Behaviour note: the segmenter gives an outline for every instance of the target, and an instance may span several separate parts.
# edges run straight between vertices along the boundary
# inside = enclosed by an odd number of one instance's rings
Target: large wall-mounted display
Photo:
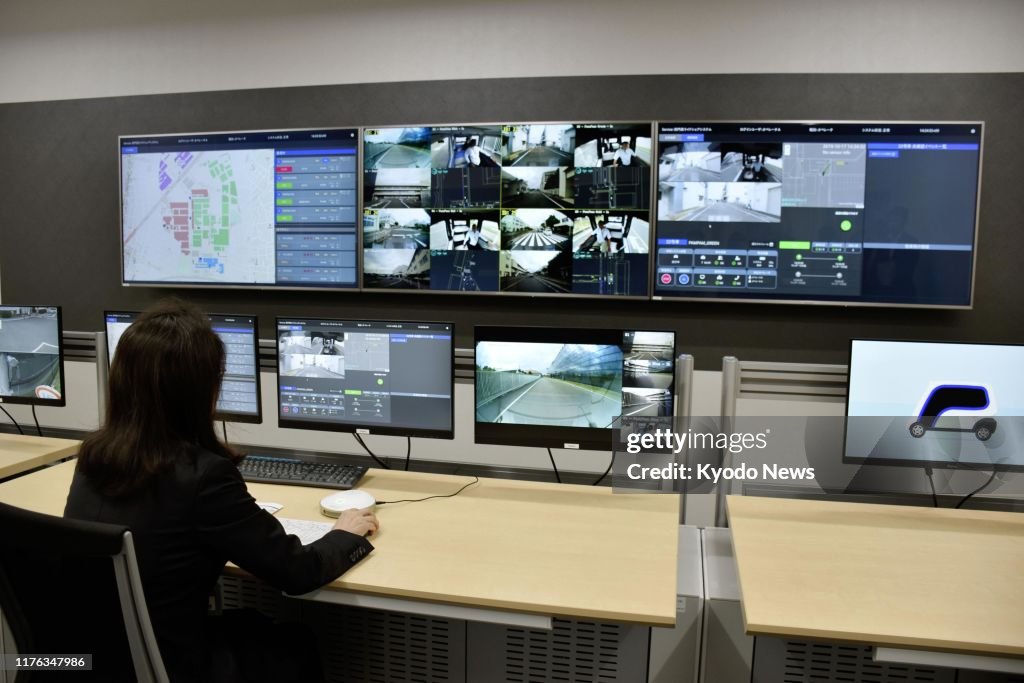
[[[125,285],[317,288],[358,288],[358,130],[350,129],[302,130],[148,136],[124,136],[120,138],[122,281]]]
[[[654,298],[709,299],[873,305],[971,307],[974,273],[982,135],[982,123],[799,123],[689,122],[658,125],[658,182]]]
[[[541,295],[648,297],[649,227],[652,144],[650,123],[549,123],[470,125],[369,129],[364,131],[363,287],[369,290],[414,290]]]

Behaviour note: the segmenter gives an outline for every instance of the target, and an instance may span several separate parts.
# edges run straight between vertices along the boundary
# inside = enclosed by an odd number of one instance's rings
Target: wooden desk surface
[[[1024,656],[1024,515],[999,512],[730,496],[727,501],[747,632],[752,635],[778,635],[976,654]]]
[[[614,494],[607,488],[482,478],[455,498],[377,506],[382,530],[371,540],[377,550],[329,587],[357,592],[535,614],[667,626],[675,625],[679,496],[651,494]],[[0,502],[50,514],[62,514],[75,463],[65,463],[0,485]],[[473,478],[372,469],[359,486],[382,501],[452,493]],[[251,483],[248,489],[258,501],[284,504],[276,516],[331,522],[320,513],[318,502],[328,491],[315,488]]]
[[[68,456],[76,454],[82,441],[46,437],[0,434],[0,480],[37,467],[51,463]]]

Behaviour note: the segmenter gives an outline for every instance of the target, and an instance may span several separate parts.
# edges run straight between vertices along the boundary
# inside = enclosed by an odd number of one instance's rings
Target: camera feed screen
[[[971,301],[982,124],[911,124],[851,123],[841,124],[675,123],[658,125],[657,209],[654,290],[656,298],[674,297],[967,307]]]
[[[476,420],[478,441],[488,443],[536,444],[538,439],[555,446],[581,439],[574,431],[589,430],[590,438],[607,440],[607,433],[620,417],[644,416],[655,417],[673,415],[674,363],[674,336],[673,332],[488,328],[478,328],[475,361]],[[548,432],[534,430],[528,434],[516,426],[554,428]]]
[[[364,135],[363,283],[366,288],[645,297],[648,292],[649,215],[652,144],[650,124],[563,124],[445,126],[367,130]]]
[[[453,421],[453,340],[451,324],[336,320],[278,320],[279,419],[281,426],[344,431],[366,428],[376,433],[451,438]]]
[[[63,390],[63,376],[61,360],[61,337],[60,310],[55,307],[13,306],[0,306],[0,397],[6,402],[60,405],[64,405]]]

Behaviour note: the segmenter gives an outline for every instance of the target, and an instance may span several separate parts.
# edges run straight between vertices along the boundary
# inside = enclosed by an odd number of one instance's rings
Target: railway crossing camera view
[[[57,308],[24,307],[0,307],[0,397],[59,400],[61,396],[60,335]]]
[[[278,352],[280,359],[279,367],[281,376],[294,377],[345,378],[345,346],[344,333],[313,330],[296,331],[287,331],[280,334]]]
[[[494,342],[479,342],[476,349],[476,420],[482,422],[601,428],[608,428],[622,412],[622,349],[612,345]]]

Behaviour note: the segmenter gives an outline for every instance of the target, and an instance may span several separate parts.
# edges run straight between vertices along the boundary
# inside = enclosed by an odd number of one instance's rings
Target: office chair
[[[136,560],[131,532],[123,526],[66,519],[32,512],[0,503],[0,605],[19,653],[47,655],[93,655],[93,670],[89,680],[116,682],[166,683],[168,679],[151,625]],[[14,683],[32,683],[67,679],[67,671],[21,671],[17,675]]]

